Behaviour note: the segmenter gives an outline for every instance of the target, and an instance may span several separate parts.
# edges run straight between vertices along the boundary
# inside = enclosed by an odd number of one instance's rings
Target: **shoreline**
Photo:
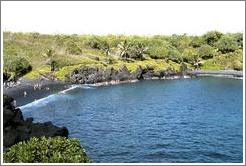
[[[216,71],[210,70],[193,70],[191,71],[187,71],[187,74],[195,76],[220,76],[238,78],[242,77],[243,79],[243,71],[229,70],[216,70],[218,71],[214,70]]]
[[[234,79],[243,79],[243,71],[226,70],[216,71],[205,71],[199,70],[197,71],[189,71],[185,73],[187,74],[182,75],[176,74],[178,75],[170,76],[165,76],[161,78],[157,77],[153,77],[148,79],[141,79],[144,80],[170,80],[181,79],[185,79],[197,77],[207,77],[205,76],[214,77],[220,77]],[[104,82],[100,82],[92,84],[88,84],[88,85],[93,86],[102,86],[115,85],[127,83],[134,83],[139,81],[141,80],[135,79],[131,80],[124,80],[126,81],[113,80]]]
[[[32,80],[20,79],[18,84],[12,87],[3,87],[3,94],[7,95],[15,99],[16,101],[16,106],[19,106],[24,105],[47,96],[56,92],[58,92],[67,89],[70,84],[65,82],[59,81],[55,81],[38,79]]]
[[[20,79],[18,84],[12,87],[3,87],[3,93],[12,97],[17,101],[15,106],[22,106],[50,95],[58,92],[62,92],[62,90],[65,94],[71,86],[75,85],[79,85],[77,84],[73,84],[68,82],[60,81],[45,80],[41,79],[28,80],[24,79]],[[243,79],[243,73],[241,70],[240,72],[236,71],[226,71],[228,70],[220,71],[202,71],[199,70],[195,71],[188,71],[182,75],[179,74],[170,76],[165,76],[161,78],[157,77],[154,77],[146,79],[140,79],[124,80],[122,81],[118,80],[114,80],[102,82],[99,82],[91,84],[80,84],[82,85],[86,85],[94,87],[109,86],[129,83],[133,83],[137,82],[141,80],[165,80],[184,79],[202,77],[207,77],[205,76],[214,77],[221,77],[233,79]],[[36,84],[42,85],[35,88]],[[28,94],[26,95],[26,97],[24,93]]]
[[[88,84],[86,85],[98,87],[103,86],[118,85],[120,84],[133,83],[137,82],[141,80],[168,80],[183,79],[191,78],[191,76],[187,75],[179,76],[181,75],[177,75],[173,76],[165,77],[162,78],[154,77],[146,79],[138,79],[126,80],[122,81],[118,80],[114,80],[102,82],[100,82],[92,84]]]

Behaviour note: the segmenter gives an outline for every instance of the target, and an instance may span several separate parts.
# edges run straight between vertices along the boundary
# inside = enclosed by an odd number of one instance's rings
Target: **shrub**
[[[243,48],[243,34],[241,33],[234,33],[236,34],[232,34],[237,43],[237,44],[239,48]]]
[[[221,38],[216,44],[216,45],[220,52],[221,51],[223,53],[227,53],[232,52],[239,48],[238,45],[237,39],[232,36],[233,35],[227,34],[222,37]]]
[[[58,70],[59,66],[58,67],[58,62],[54,60],[53,59],[50,63],[50,67],[51,71],[55,71]]]
[[[198,52],[199,56],[200,57],[204,59],[208,59],[213,58],[216,54],[217,50],[216,52],[216,49],[215,49],[209,45],[205,44],[206,45],[202,45],[202,46],[198,48]]]
[[[31,34],[33,38],[34,39],[38,39],[40,36],[41,35],[37,32],[33,33],[31,33]]]
[[[202,38],[203,37],[197,36],[191,36],[190,39],[191,37],[191,41],[189,45],[194,48],[200,47],[200,46],[204,44],[204,42]]]
[[[205,34],[203,36],[204,41],[209,45],[213,46],[223,35],[223,33],[216,31],[210,31]]]
[[[239,70],[239,71],[243,70],[243,58],[242,54],[243,56],[243,50],[241,49],[237,49],[239,50],[236,50],[233,52],[225,54],[228,60],[226,61],[231,62],[231,68],[235,70]]]
[[[104,51],[107,56],[109,55],[111,47],[111,43],[106,40],[102,40],[100,44],[99,42],[99,49]]]
[[[82,53],[82,50],[79,45],[74,42],[75,41],[69,41],[67,44],[67,46],[66,51],[70,54],[78,55]]]
[[[147,51],[149,49],[145,46],[146,45],[140,42],[135,42],[133,45],[131,58],[135,59],[142,60],[144,59],[144,55]]]
[[[211,70],[209,69],[216,70],[225,70],[223,69],[229,70],[227,69],[242,70],[243,68],[243,51],[240,49],[239,49],[229,53],[223,54],[219,54],[212,59],[207,60],[203,65],[203,69],[206,69]]]
[[[183,60],[181,53],[176,49],[174,48],[170,48],[168,54],[168,59],[173,61],[177,63],[181,63]]]
[[[182,57],[184,62],[191,63],[193,63],[195,58],[199,55],[198,54],[196,49],[191,47],[192,48],[188,48],[184,49],[184,51],[182,53]]]
[[[153,46],[155,47],[150,47],[150,49],[148,51],[150,57],[154,59],[164,59],[168,57],[168,51],[169,51],[167,47],[165,46]]]
[[[64,137],[50,137],[48,138],[44,137],[38,138],[33,137],[29,141],[19,142],[18,144],[14,145],[6,152],[4,152],[3,156],[4,158],[4,162],[9,163],[76,163],[80,162],[81,163],[85,163],[90,162],[90,161],[86,154],[84,149],[81,147],[78,139],[68,139]]]
[[[238,60],[234,60],[232,63],[232,68],[235,70],[242,71],[243,69],[243,63]]]
[[[87,45],[92,48],[95,49],[100,49],[100,43],[101,41],[96,37],[94,37],[92,38],[87,41]]]
[[[23,57],[16,55],[18,56],[4,56],[4,68],[5,72],[10,73],[12,72],[16,77],[20,77],[27,73],[28,72],[32,70],[32,67],[28,61]]]

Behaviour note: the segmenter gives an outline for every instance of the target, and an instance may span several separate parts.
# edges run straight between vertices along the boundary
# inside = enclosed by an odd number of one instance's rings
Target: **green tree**
[[[215,57],[217,50],[215,48],[209,45],[205,44],[205,45],[200,46],[202,47],[197,48],[199,57],[203,58],[204,59],[208,59],[213,58],[214,55]]]
[[[98,37],[94,37],[93,35],[93,37],[89,39],[87,43],[89,47],[93,48],[94,49],[100,49],[100,42],[101,42],[99,38]]]
[[[133,50],[134,48],[133,53],[134,51],[132,58],[137,59],[143,60],[144,59],[144,55],[148,49],[143,43],[139,42],[138,42],[134,44],[134,46]]]
[[[169,48],[172,48],[171,44],[169,42],[161,40],[162,39],[154,39],[156,40],[151,40],[151,44],[150,42],[148,46],[149,47],[147,51],[147,55],[148,53],[150,57],[154,59],[166,59],[168,58]]]
[[[184,62],[183,61],[182,55],[177,49],[173,48],[169,48],[168,54],[168,58],[166,59],[171,60],[175,62],[178,63]]]
[[[14,80],[22,76],[32,70],[32,67],[30,63],[23,57],[19,55],[11,56],[5,55],[4,58],[4,71],[5,73],[9,73],[11,74],[11,78],[15,79]]]
[[[196,69],[200,68],[201,64],[202,65],[201,61],[202,63],[202,59],[199,54],[195,48],[187,48],[183,51],[182,55],[183,61],[186,62],[187,62],[193,65]]]
[[[234,51],[239,48],[238,45],[237,40],[234,36],[230,34],[225,34],[227,35],[222,36],[218,42],[217,41],[216,45],[220,52],[221,51],[223,53],[233,52]]]
[[[236,34],[232,34],[237,43],[238,47],[239,48],[243,48],[243,34],[241,33],[234,33]]]
[[[183,61],[191,64],[193,63],[194,59],[198,54],[197,50],[195,48],[189,47],[191,48],[185,48],[183,52],[182,51],[182,55]]]
[[[189,47],[191,40],[191,38],[185,34],[181,35],[172,35],[170,38],[170,43],[171,43],[173,47],[175,47],[178,51],[183,52],[184,49]]]
[[[111,47],[111,43],[109,41],[105,40],[104,40],[100,42],[99,45],[99,49],[103,50],[107,56],[110,54]]]
[[[193,36],[189,37],[191,38],[190,46],[194,48],[197,48],[204,44],[203,38],[200,36]]]
[[[203,38],[206,43],[211,46],[215,46],[214,45],[223,35],[223,33],[216,31],[211,31],[207,32],[207,33],[203,35]]]

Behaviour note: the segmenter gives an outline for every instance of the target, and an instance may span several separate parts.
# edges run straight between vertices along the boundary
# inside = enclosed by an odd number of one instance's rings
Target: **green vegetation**
[[[20,77],[32,70],[32,66],[30,64],[25,58],[18,55],[12,56],[11,57],[7,55],[5,56],[4,57],[4,72],[6,72],[10,74],[11,75],[11,79],[16,80],[17,77]]]
[[[90,162],[90,161],[86,154],[84,150],[80,145],[80,143],[78,139],[68,139],[64,137],[56,137],[50,138],[52,137],[46,138],[47,137],[37,138],[33,137],[28,141],[24,142],[20,142],[14,145],[8,149],[8,151],[3,154],[5,164],[6,163],[86,163]]]
[[[181,64],[186,64],[188,68],[193,69],[220,70],[228,69],[243,70],[243,33],[228,33],[224,34],[216,31],[211,31],[201,36],[176,35],[168,36],[163,36],[159,35],[151,36],[135,36],[113,35],[100,36],[94,35],[48,35],[36,33],[20,33],[4,32],[3,38],[4,68],[4,72],[9,73],[14,77],[20,77],[24,75],[25,78],[33,79],[42,76],[65,80],[65,75],[69,74],[75,69],[85,66],[95,66],[101,68],[113,68],[118,69],[124,65],[132,72],[136,70],[139,66],[143,67],[151,66],[156,71],[169,68],[179,71]]]

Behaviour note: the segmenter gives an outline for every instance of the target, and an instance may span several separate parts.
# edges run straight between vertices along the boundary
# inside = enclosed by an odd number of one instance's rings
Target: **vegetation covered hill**
[[[193,36],[181,35],[163,36],[159,35],[153,36],[135,36],[113,35],[102,36],[90,35],[50,35],[35,33],[20,33],[4,32],[3,37],[4,73],[14,79],[23,76],[30,79],[34,79],[43,76],[63,80],[65,79],[65,75],[70,73],[76,69],[85,66],[103,68],[107,69],[112,67],[116,70],[125,65],[129,71],[134,72],[140,65],[142,68],[151,67],[156,71],[166,69],[179,70],[181,64],[186,64],[190,69],[219,70],[230,69],[239,70],[243,69],[243,33],[228,33],[224,34],[217,31],[211,31],[201,36]]]

